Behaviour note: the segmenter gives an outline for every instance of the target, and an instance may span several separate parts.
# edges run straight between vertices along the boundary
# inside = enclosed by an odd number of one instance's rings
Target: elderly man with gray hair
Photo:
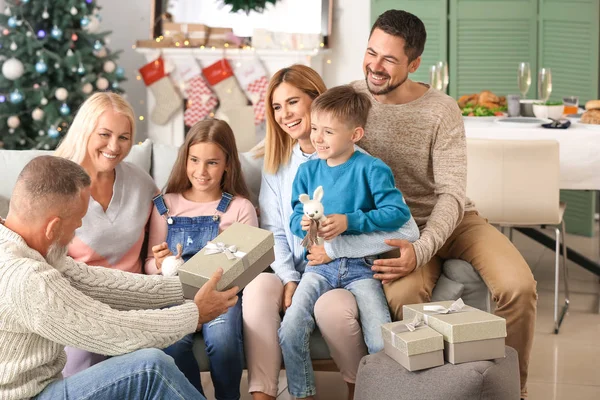
[[[237,302],[237,287],[224,292],[216,292],[216,284],[220,277],[221,270],[198,292],[193,302],[184,302],[181,285],[178,277],[147,276],[99,267],[91,267],[67,257],[67,247],[87,210],[90,194],[90,178],[80,166],[68,160],[51,156],[42,156],[32,160],[20,174],[12,194],[9,212],[5,221],[0,220],[0,356],[0,399],[104,398],[109,399],[137,398],[142,399],[204,399],[179,370],[172,359],[156,348],[164,348],[221,314]],[[68,345],[98,353],[115,356],[69,378],[61,379],[61,372],[66,361],[64,345]]]

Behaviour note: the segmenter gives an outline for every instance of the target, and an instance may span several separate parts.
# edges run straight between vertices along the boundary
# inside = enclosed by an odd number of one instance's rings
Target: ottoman
[[[518,400],[520,396],[519,370],[516,350],[506,346],[506,358],[487,361],[473,362],[455,365],[448,363],[442,366],[415,372],[411,372],[406,369],[382,352],[366,356],[361,361],[358,372],[355,391],[355,400],[438,400]]]

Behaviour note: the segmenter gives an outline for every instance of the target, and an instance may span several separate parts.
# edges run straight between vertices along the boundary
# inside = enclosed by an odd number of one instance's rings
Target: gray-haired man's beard
[[[56,266],[63,262],[68,252],[68,246],[60,246],[56,241],[50,245],[46,256],[46,260],[51,266]]]

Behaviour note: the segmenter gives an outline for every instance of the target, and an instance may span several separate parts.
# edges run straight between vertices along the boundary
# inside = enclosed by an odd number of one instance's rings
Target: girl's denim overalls
[[[220,400],[240,399],[240,384],[244,363],[244,356],[242,330],[241,299],[228,312],[203,325],[201,330],[206,346],[206,350],[210,363],[210,370],[216,398]],[[223,192],[222,197],[213,216],[184,217],[174,217],[170,216],[162,195],[156,196],[153,201],[160,215],[166,218],[168,226],[167,244],[173,254],[177,253],[176,245],[180,243],[183,247],[182,252],[182,260],[187,261],[204,247],[208,241],[212,240],[219,234],[220,215],[225,213],[233,197],[230,193]],[[179,341],[163,350],[169,355],[173,357],[176,364],[194,386],[203,394],[200,378],[200,369],[192,351],[194,334],[189,334]]]

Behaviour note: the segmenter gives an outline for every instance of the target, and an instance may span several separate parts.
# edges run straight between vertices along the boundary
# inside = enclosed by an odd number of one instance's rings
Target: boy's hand
[[[308,231],[310,226],[311,219],[305,215],[303,215],[301,222],[301,226],[303,231]]]
[[[346,214],[332,214],[327,217],[325,221],[322,222],[319,231],[319,236],[328,241],[332,239],[346,231],[348,227],[348,222]]]
[[[307,255],[307,259],[309,260],[308,265],[317,265],[326,264],[332,261],[332,260],[327,254],[325,250],[324,245],[315,245],[311,246]]]
[[[166,258],[173,255],[169,249],[167,244],[168,243],[164,242],[160,244],[153,246],[152,249],[153,255],[155,259],[156,266],[159,272],[161,271],[162,263],[164,260]]]

